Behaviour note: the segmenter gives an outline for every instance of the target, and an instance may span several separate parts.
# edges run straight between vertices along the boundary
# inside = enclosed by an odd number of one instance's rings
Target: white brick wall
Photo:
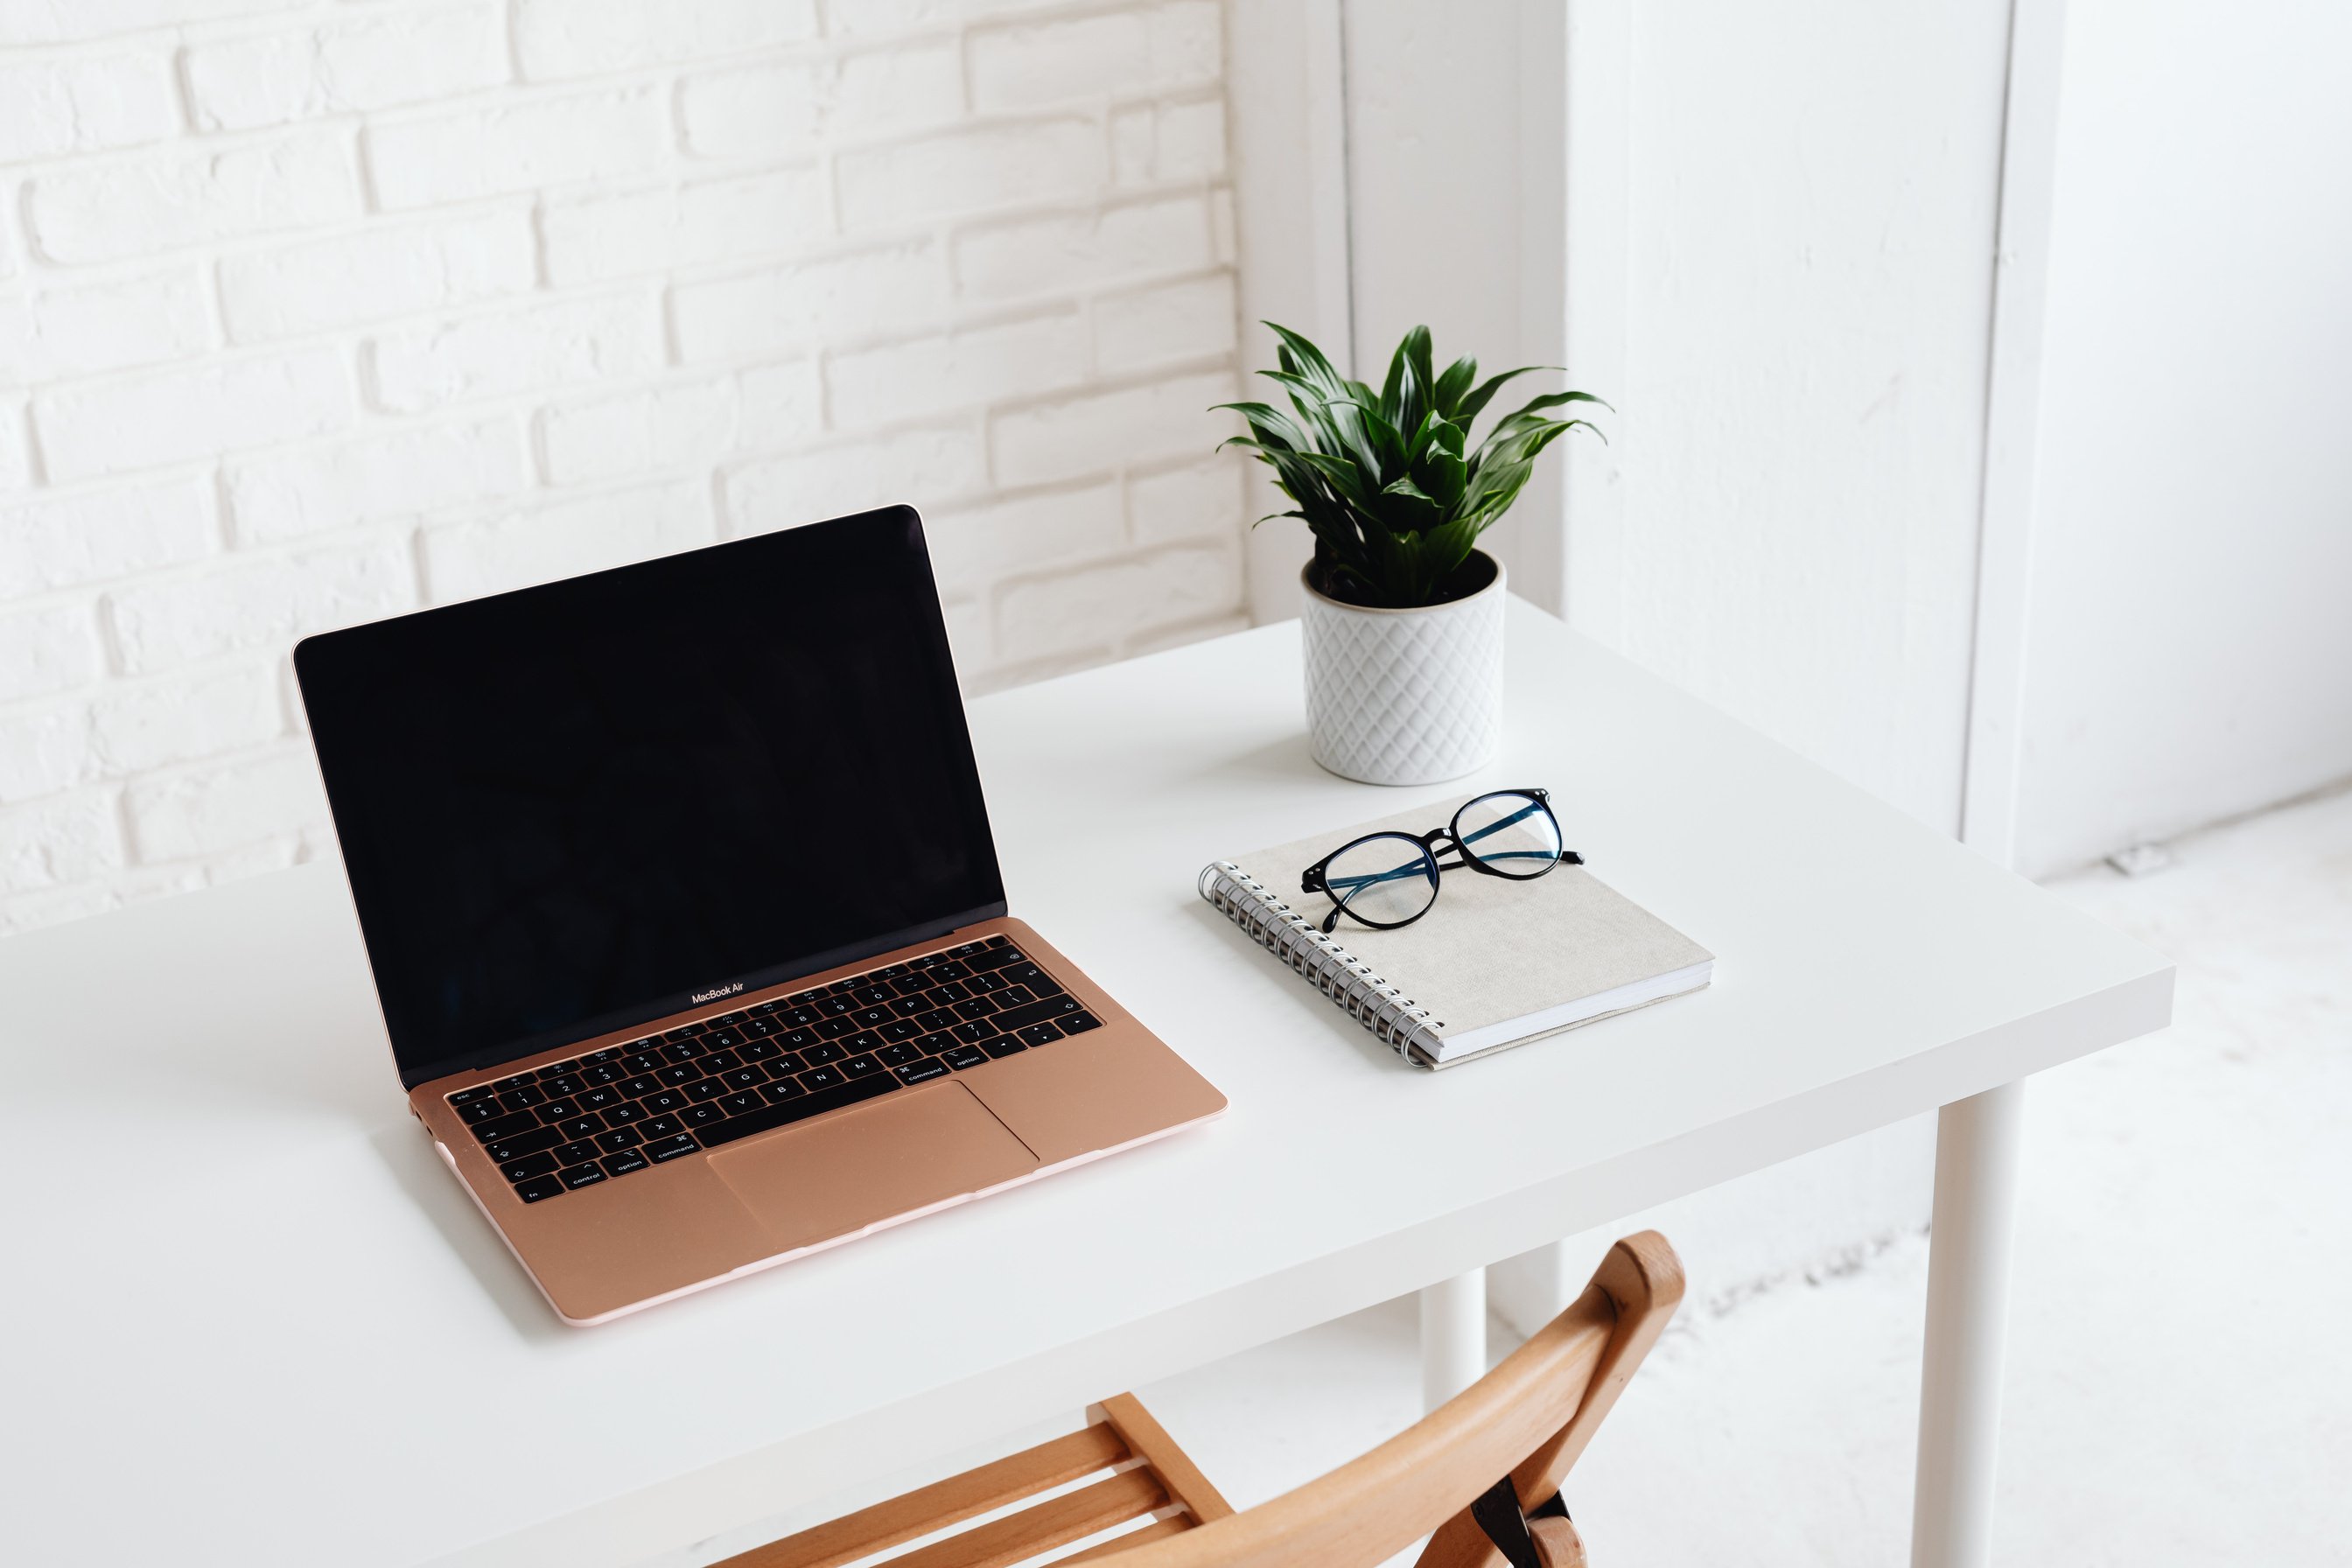
[[[286,654],[308,632],[895,500],[926,511],[961,668],[977,690],[1142,651],[1240,625],[1244,501],[1237,461],[1210,454],[1231,423],[1205,410],[1238,385],[1219,0],[0,0],[0,931],[55,921],[305,858],[329,841]]]

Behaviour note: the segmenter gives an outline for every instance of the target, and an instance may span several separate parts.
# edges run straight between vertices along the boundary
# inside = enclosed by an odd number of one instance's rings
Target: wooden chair
[[[1013,1568],[1134,1520],[1148,1523],[1052,1562],[1127,1568],[1372,1568],[1427,1533],[1419,1568],[1580,1568],[1585,1552],[1559,1500],[1559,1486],[1679,1304],[1684,1284],[1679,1260],[1663,1236],[1646,1231],[1617,1241],[1580,1299],[1478,1383],[1403,1433],[1317,1480],[1244,1512],[1235,1512],[1168,1434],[1130,1394],[1104,1400],[1083,1429],[727,1560],[715,1568],[835,1568],[910,1542],[923,1542],[886,1561],[895,1568]],[[925,1538],[1091,1476],[1102,1478],[931,1541]]]

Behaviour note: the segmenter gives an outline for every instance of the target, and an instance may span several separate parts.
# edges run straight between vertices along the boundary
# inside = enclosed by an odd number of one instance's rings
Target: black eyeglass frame
[[[1433,889],[1441,889],[1443,871],[1466,868],[1478,873],[1512,880],[1533,880],[1563,865],[1583,865],[1581,855],[1564,847],[1564,834],[1549,805],[1547,788],[1501,788],[1485,793],[1463,804],[1445,827],[1420,836],[1394,830],[1365,835],[1341,845],[1301,873],[1301,892],[1333,894],[1328,881],[1328,869],[1335,859],[1367,843],[1390,837],[1419,847]],[[1516,873],[1493,866],[1470,850],[1460,834],[1461,816],[1481,803],[1507,795],[1534,799],[1562,847],[1555,858],[1536,871]],[[1333,899],[1334,907],[1318,927],[1324,935],[1331,933],[1342,914],[1375,931],[1401,929],[1426,916],[1436,905],[1436,890],[1425,906],[1405,920],[1391,922],[1373,921],[1348,906],[1362,887]],[[1439,858],[1449,851],[1456,858],[1449,861]]]

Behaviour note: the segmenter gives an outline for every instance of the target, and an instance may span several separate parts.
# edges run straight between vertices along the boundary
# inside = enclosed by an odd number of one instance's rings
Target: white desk
[[[1720,955],[1712,990],[1440,1076],[1411,1070],[1213,915],[1192,892],[1201,863],[1468,787],[1376,791],[1318,772],[1303,738],[1295,623],[981,700],[973,717],[1013,903],[1230,1094],[1234,1110],[1215,1125],[591,1331],[560,1326],[435,1158],[402,1105],[338,870],[311,866],[0,942],[0,1166],[7,1204],[0,1541],[24,1563],[617,1565],[761,1517],[888,1468],[918,1430],[943,1452],[2163,1026],[2171,972],[2160,958],[1515,603],[1507,753],[1478,783],[1547,784],[1595,871]],[[1984,1361],[1962,1324],[1939,1331],[1964,1372]]]

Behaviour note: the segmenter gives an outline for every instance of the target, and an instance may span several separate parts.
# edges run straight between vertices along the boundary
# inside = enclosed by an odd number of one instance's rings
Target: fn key
[[[558,1194],[565,1190],[564,1184],[559,1175],[551,1173],[524,1182],[515,1186],[514,1192],[525,1203],[534,1203]]]

